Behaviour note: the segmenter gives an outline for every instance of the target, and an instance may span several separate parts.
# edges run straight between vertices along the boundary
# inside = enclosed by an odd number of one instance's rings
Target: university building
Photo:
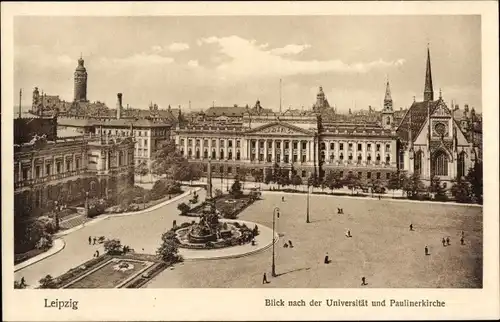
[[[183,126],[178,124],[173,132],[178,148],[189,161],[202,164],[205,172],[207,160],[211,159],[213,175],[234,177],[241,168],[254,169],[263,173],[276,165],[295,172],[304,179],[314,176],[324,177],[328,171],[339,171],[344,177],[349,171],[365,181],[372,179],[388,180],[392,172],[402,171],[419,174],[427,184],[433,176],[438,176],[442,181],[449,182],[457,176],[464,176],[477,159],[477,148],[456,119],[453,112],[448,108],[441,96],[435,101],[433,91],[430,58],[428,51],[423,102],[414,102],[408,110],[394,111],[389,82],[387,81],[382,111],[372,114],[372,108],[363,116],[355,118],[351,111],[348,116],[337,114],[335,108],[330,106],[321,87],[312,108],[307,110],[288,110],[282,113],[274,113],[263,108],[258,100],[253,108],[235,106],[235,112],[225,106],[219,112],[215,106],[201,115],[201,121]]]

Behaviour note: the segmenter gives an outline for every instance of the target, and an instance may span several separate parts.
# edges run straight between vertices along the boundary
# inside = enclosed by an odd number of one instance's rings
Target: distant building
[[[83,207],[86,199],[95,197],[102,198],[113,198],[119,190],[134,184],[134,143],[132,137],[124,137],[120,139],[114,139],[103,136],[82,136],[58,138],[54,134],[54,129],[58,127],[56,118],[42,121],[46,124],[52,122],[51,126],[42,126],[37,130],[33,130],[30,134],[36,133],[29,142],[26,138],[18,139],[14,146],[14,214],[16,231],[15,240],[24,238],[20,234],[31,221],[38,216],[54,209],[56,203],[62,206],[75,207]],[[18,127],[25,128],[26,124],[41,123],[40,119],[15,119],[14,124],[15,132]]]

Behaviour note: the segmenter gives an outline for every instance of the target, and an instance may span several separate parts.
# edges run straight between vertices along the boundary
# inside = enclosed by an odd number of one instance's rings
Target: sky
[[[307,109],[314,104],[319,86],[322,86],[329,102],[340,111],[367,109],[369,105],[378,109],[383,105],[386,81],[389,80],[395,109],[411,105],[414,95],[418,101],[423,97],[427,44],[430,46],[434,90],[436,99],[441,88],[443,99],[448,103],[454,102],[481,110],[481,16],[436,16],[174,16],[152,17],[43,17],[17,16],[14,21],[14,89],[17,94],[20,88],[27,94],[37,87],[49,95],[57,95],[70,102],[73,98],[73,74],[81,53],[88,73],[87,97],[91,101],[102,101],[112,108],[116,106],[116,93],[123,92],[123,102],[135,108],[146,109],[151,101],[163,108],[181,106],[184,111],[206,109],[211,106],[253,105],[260,99],[262,107],[280,110],[280,78],[282,108]],[[30,105],[30,95],[25,95],[22,105]]]

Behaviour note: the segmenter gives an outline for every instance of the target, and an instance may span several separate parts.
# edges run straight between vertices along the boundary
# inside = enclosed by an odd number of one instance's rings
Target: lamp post
[[[310,186],[308,181],[307,190],[307,195],[306,212],[306,223],[310,223],[309,210],[309,206],[310,192],[309,194]]]
[[[272,246],[273,244],[272,251],[272,273],[271,273],[273,277],[276,277],[275,262],[275,222],[276,214],[278,219],[279,217],[279,213],[280,209],[277,207],[275,207],[273,211],[273,228],[272,239],[273,237]]]

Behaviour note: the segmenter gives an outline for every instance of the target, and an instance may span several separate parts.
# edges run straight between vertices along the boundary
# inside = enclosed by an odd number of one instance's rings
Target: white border
[[[49,320],[53,321],[80,320],[254,320],[389,319],[491,319],[500,317],[499,276],[498,139],[498,54],[498,3],[493,1],[435,2],[276,2],[238,3],[221,2],[169,3],[1,3],[2,61],[2,187],[2,223],[5,233],[12,225],[12,190],[6,187],[13,187],[12,136],[12,125],[14,100],[13,79],[13,15],[90,15],[94,16],[185,15],[357,15],[477,14],[482,16],[482,78],[484,127],[483,132],[485,169],[484,186],[484,288],[472,290],[464,289],[292,289],[224,289],[98,290],[29,290],[13,291],[13,270],[12,237],[7,233],[2,234],[3,310],[5,320]],[[301,299],[323,299],[330,298],[353,299],[362,297],[368,300],[378,300],[383,298],[418,299],[425,298],[446,300],[446,308],[356,308],[272,308],[264,306],[264,298]],[[56,310],[43,308],[44,298],[74,299],[80,301],[78,310]]]

